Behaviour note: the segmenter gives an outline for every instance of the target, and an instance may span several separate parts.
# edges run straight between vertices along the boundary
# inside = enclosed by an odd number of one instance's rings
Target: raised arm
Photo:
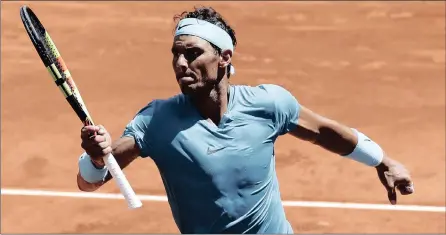
[[[102,157],[110,153],[112,153],[122,170],[126,167],[135,159],[139,156],[140,152],[133,137],[125,136],[118,139],[111,144],[111,138],[108,132],[103,126],[99,125],[100,126],[87,126],[81,129],[82,147],[86,152],[79,158],[79,171],[77,177],[77,185],[80,190],[90,192],[98,189],[112,178],[111,174],[107,170],[103,161]],[[98,132],[96,136],[90,138],[90,133]]]
[[[103,161],[103,156],[112,153],[122,170],[139,156],[143,157],[147,157],[151,147],[147,140],[152,137],[151,133],[156,133],[156,130],[150,130],[150,126],[157,126],[151,124],[151,122],[156,104],[156,100],[151,102],[141,109],[127,125],[121,137],[112,143],[112,139],[106,129],[102,126],[87,126],[81,129],[82,148],[86,151],[79,159],[79,171],[77,177],[77,183],[80,190],[85,191],[95,191],[113,177],[107,170]],[[97,136],[91,137],[94,132]]]

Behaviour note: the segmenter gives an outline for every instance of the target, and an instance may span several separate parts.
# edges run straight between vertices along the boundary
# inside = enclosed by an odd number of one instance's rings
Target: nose
[[[180,54],[177,58],[177,60],[175,62],[175,66],[176,70],[180,72],[184,72],[186,71],[188,67],[188,63],[186,59],[183,54]]]

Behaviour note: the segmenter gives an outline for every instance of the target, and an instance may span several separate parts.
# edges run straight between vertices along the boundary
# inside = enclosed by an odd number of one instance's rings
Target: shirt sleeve
[[[297,127],[300,109],[300,105],[296,98],[286,89],[278,85],[269,84],[265,84],[260,86],[266,90],[268,94],[273,101],[273,112],[275,119],[275,125],[279,135],[283,135],[287,133]]]
[[[122,137],[126,136],[127,137],[133,137],[136,143],[140,150],[140,156],[144,158],[149,156],[152,149],[151,142],[154,142],[150,139],[152,138],[153,131],[150,131],[152,125],[153,125],[152,121],[155,111],[157,100],[154,100],[148,104],[137,113],[131,121],[127,124],[123,133]]]

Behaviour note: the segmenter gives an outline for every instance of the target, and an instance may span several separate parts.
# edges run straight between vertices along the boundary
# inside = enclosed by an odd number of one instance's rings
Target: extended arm
[[[333,120],[327,118],[317,114],[303,106],[300,106],[299,118],[297,127],[290,132],[290,134],[300,139],[311,142],[332,152],[341,155],[346,155],[352,153],[358,141],[356,133],[350,128]]]
[[[404,195],[413,193],[414,190],[412,181],[408,172],[403,165],[387,156],[380,146],[371,139],[359,131],[348,127],[340,123],[317,114],[304,106],[300,106],[298,123],[294,129],[290,131],[290,134],[300,139],[311,142],[331,152],[351,159],[376,168],[380,180],[387,190],[389,199],[392,204],[396,204],[396,198],[395,187]]]

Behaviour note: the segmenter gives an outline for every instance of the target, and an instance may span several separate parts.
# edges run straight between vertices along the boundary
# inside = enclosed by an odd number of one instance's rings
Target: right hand
[[[93,126],[89,126],[84,126],[81,130],[81,137],[82,141],[81,146],[90,157],[97,167],[103,167],[105,164],[102,158],[112,152],[111,141],[111,137],[107,130],[101,125]]]

